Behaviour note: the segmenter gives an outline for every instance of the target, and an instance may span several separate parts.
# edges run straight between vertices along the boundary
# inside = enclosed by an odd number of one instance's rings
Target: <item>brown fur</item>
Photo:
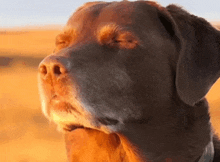
[[[138,2],[121,1],[123,2],[93,2],[87,3],[81,7],[70,17],[64,30],[56,39],[56,48],[53,54],[44,59],[39,67],[39,86],[43,109],[45,115],[59,125],[65,134],[69,162],[197,162],[203,153],[208,143],[213,139],[215,149],[214,162],[220,162],[220,151],[217,137],[212,138],[211,134],[212,130],[207,102],[204,97],[209,89],[219,76],[220,66],[218,61],[220,52],[220,33],[205,20],[195,16],[174,5],[164,7],[154,2],[136,1]]]

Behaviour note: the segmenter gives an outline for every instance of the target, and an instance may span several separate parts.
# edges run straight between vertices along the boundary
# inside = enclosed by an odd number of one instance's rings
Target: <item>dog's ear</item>
[[[179,7],[174,5],[170,5],[166,7],[169,14],[172,25],[172,32],[174,31],[179,39],[180,47],[180,53],[177,64],[176,71],[176,84],[177,92],[180,98],[187,104],[192,106],[203,98],[207,93],[211,87],[216,81],[219,77],[220,71],[220,32],[209,24],[206,20],[202,19],[190,14]]]

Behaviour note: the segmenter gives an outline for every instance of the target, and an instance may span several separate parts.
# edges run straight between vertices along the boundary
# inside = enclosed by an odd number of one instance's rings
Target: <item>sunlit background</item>
[[[42,115],[40,105],[37,88],[37,67],[39,63],[45,56],[50,54],[54,48],[54,38],[60,31],[65,23],[76,8],[83,4],[86,0],[73,0],[69,1],[53,0],[1,0],[0,3],[0,162],[67,162],[66,156],[65,147],[62,135],[56,131],[56,127],[51,123]],[[178,0],[157,0],[161,5],[165,6],[171,3],[178,4],[192,13],[205,18],[211,22],[220,30],[220,4],[219,0],[186,0],[182,1]],[[213,124],[217,132],[220,132],[220,127],[218,123],[220,120],[220,80],[207,96],[210,102],[212,119]]]

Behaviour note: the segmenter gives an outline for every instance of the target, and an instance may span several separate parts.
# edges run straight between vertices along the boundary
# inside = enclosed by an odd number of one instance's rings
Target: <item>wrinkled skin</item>
[[[196,17],[191,17],[189,13],[175,6],[162,7],[152,2],[139,1],[135,2],[122,1],[109,3],[103,2],[87,3],[76,11],[69,19],[63,33],[57,36],[55,52],[44,59],[39,66],[39,86],[43,110],[44,114],[51,120],[55,121],[61,129],[65,130],[69,161],[91,161],[115,161],[120,162],[146,161],[163,162],[171,160],[173,162],[194,162],[201,156],[208,142],[212,139],[210,135],[211,129],[207,103],[204,97],[211,86],[219,76],[219,63],[215,61],[220,53],[220,33],[204,20]],[[203,49],[203,39],[213,41]],[[201,31],[205,34],[198,35]],[[210,56],[205,55],[210,52]],[[217,160],[217,153],[215,159]]]

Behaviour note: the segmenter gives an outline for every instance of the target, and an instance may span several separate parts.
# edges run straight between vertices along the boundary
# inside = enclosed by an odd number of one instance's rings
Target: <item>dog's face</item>
[[[42,69],[47,71],[40,78],[40,86],[43,103],[43,107],[45,114],[54,120],[65,126],[72,125],[78,125],[98,129],[102,129],[108,132],[117,131],[117,127],[121,127],[125,123],[134,120],[139,120],[136,122],[146,122],[158,111],[164,111],[159,109],[164,106],[164,103],[169,104],[173,95],[174,80],[172,62],[175,58],[176,52],[176,47],[169,34],[161,24],[160,20],[155,21],[157,9],[149,5],[141,6],[144,2],[131,5],[130,3],[124,2],[114,4],[108,3],[99,3],[95,5],[82,7],[72,16],[68,22],[64,32],[57,37],[55,53],[45,59],[41,66]]]
[[[157,139],[169,143],[169,134],[181,123],[180,127],[185,126],[181,120],[186,116],[183,114],[189,114],[189,108],[195,105],[207,92],[211,85],[217,78],[216,73],[206,79],[194,75],[207,72],[195,69],[205,63],[202,57],[196,56],[191,54],[197,45],[190,46],[188,42],[198,39],[198,31],[193,31],[186,36],[182,35],[190,28],[194,28],[193,24],[188,25],[186,21],[180,19],[189,13],[187,13],[176,7],[164,8],[152,2],[146,2],[142,1],[132,2],[124,1],[110,3],[100,2],[88,3],[77,10],[70,18],[63,32],[56,39],[56,48],[53,54],[45,58],[39,66],[39,86],[43,110],[44,114],[50,119],[54,121],[63,129],[69,131],[77,131],[78,128],[85,129],[87,128],[96,130],[106,133],[118,133],[132,139],[142,150],[147,149],[146,144],[139,138],[146,138],[146,134],[152,139],[148,146],[152,146]],[[161,148],[171,151],[177,149],[170,146],[159,146],[157,151]],[[213,69],[218,72],[218,66],[206,66],[207,70]],[[211,51],[216,54],[219,49],[216,44]],[[196,57],[200,57],[196,63],[188,61]],[[204,88],[198,91],[198,87],[204,83]],[[184,53],[190,53],[186,58]],[[183,16],[178,13],[184,12]],[[184,104],[187,109],[182,108]],[[160,133],[164,133],[163,138]],[[214,60],[217,56],[210,59]]]

